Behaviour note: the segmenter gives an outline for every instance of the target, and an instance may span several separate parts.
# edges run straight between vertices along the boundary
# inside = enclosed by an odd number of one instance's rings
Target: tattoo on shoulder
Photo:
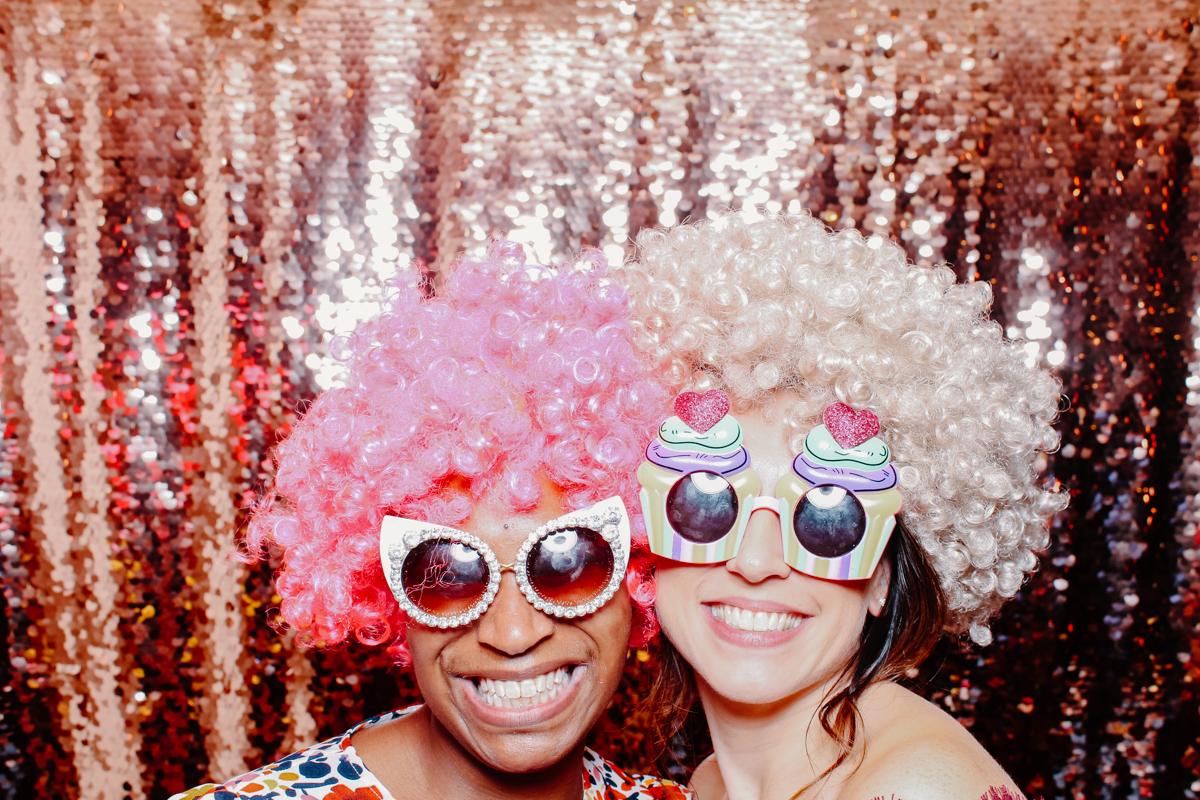
[[[1024,800],[1024,796],[1019,792],[1015,790],[1011,790],[1007,787],[1001,786],[992,786],[979,800]]]
[[[1016,791],[1004,786],[992,786],[981,796],[980,800],[1025,800],[1023,795]],[[887,797],[878,796],[872,800],[903,800],[893,794]]]

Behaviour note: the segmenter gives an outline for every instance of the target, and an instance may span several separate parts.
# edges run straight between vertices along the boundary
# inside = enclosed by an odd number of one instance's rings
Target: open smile
[[[534,674],[474,676],[457,679],[475,716],[484,723],[505,728],[526,727],[548,722],[561,714],[574,703],[588,668],[582,664],[568,664],[554,669]]]
[[[748,608],[730,598],[723,602],[710,602],[702,604],[705,617],[715,635],[720,639],[734,645],[744,647],[769,647],[783,644],[801,635],[810,616],[793,610],[787,610],[773,603],[764,603],[751,600],[745,601],[746,605],[756,605],[760,607]]]
[[[804,617],[796,613],[757,611],[727,604],[714,603],[706,605],[712,616],[730,627],[746,631],[766,632],[771,631],[787,631],[799,626]]]
[[[542,705],[556,699],[560,693],[568,692],[574,674],[579,668],[575,665],[569,665],[558,669],[520,680],[493,679],[484,677],[471,679],[478,696],[490,706],[498,708],[524,708]]]

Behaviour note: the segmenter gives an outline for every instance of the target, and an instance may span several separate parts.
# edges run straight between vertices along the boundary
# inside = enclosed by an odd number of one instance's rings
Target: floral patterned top
[[[205,784],[173,796],[170,800],[236,800],[293,798],[297,800],[396,800],[363,763],[351,742],[351,736],[360,729],[407,716],[421,707],[417,705],[368,719],[344,733],[286,757],[277,762],[219,784]],[[584,800],[692,800],[692,793],[675,782],[652,777],[628,774],[590,749],[586,749],[583,761]]]

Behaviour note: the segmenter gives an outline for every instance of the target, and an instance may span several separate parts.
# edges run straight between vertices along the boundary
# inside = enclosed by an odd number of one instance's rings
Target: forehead
[[[745,446],[750,455],[752,467],[762,480],[763,492],[772,493],[779,478],[789,472],[794,455],[789,450],[787,439],[790,431],[783,421],[786,404],[778,402],[772,407],[733,414],[742,427]]]
[[[568,513],[562,508],[562,494],[557,485],[539,473],[538,478],[542,491],[541,501],[535,508],[519,511],[513,510],[504,498],[501,490],[497,486],[473,504],[472,513],[466,520],[454,527],[472,534],[490,545],[502,562],[510,560],[528,536],[540,526]]]
[[[746,446],[751,449],[756,460],[759,456],[784,458],[790,461],[794,456],[788,448],[788,437],[793,431],[783,422],[788,406],[782,402],[778,402],[774,405],[742,412],[734,412],[733,416],[737,419],[742,428]]]

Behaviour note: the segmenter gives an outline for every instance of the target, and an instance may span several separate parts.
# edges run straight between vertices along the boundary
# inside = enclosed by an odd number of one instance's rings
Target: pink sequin
[[[879,433],[880,425],[877,416],[869,410],[855,411],[841,402],[828,406],[823,413],[824,424],[837,443],[844,448],[852,448],[866,441]]]
[[[713,389],[701,395],[694,392],[684,392],[677,396],[674,403],[674,411],[677,416],[700,434],[715,426],[730,410],[730,400],[724,392]]]

